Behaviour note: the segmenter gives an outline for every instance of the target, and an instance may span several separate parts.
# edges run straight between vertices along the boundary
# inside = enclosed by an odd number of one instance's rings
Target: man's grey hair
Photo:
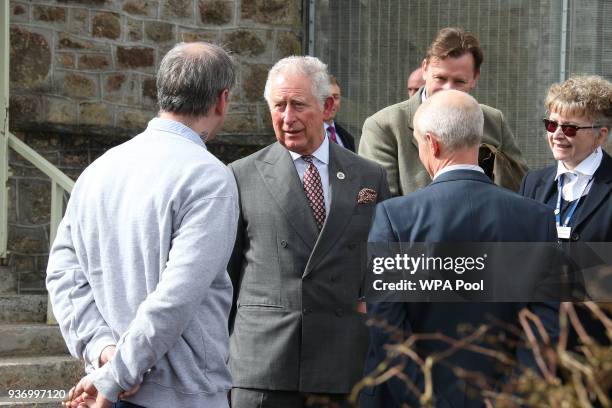
[[[315,57],[307,56],[291,56],[279,60],[269,71],[264,91],[264,97],[270,105],[270,91],[272,81],[278,76],[287,74],[302,75],[309,77],[312,83],[312,92],[319,102],[321,106],[324,106],[325,101],[330,95],[329,91],[330,81],[327,69],[327,65]]]
[[[219,46],[203,42],[195,43],[180,43],[174,46],[163,58],[157,76],[157,94],[160,111],[192,116],[205,116],[215,104],[221,92],[226,89],[231,89],[235,82],[235,65],[228,53]]]
[[[483,135],[484,117],[482,109],[476,100],[469,94],[455,90],[446,90],[437,92],[426,100],[419,108],[415,117],[414,124],[416,131],[423,136],[428,132],[435,135],[440,143],[451,151],[467,147],[479,146]]]

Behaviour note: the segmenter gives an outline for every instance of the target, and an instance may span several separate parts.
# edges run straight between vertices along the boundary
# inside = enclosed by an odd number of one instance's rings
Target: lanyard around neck
[[[577,208],[577,207],[585,192],[593,182],[593,177],[590,178],[588,182],[583,189],[578,199],[574,200],[571,206],[564,219],[564,223],[561,225],[561,204],[562,190],[564,182],[564,174],[561,174],[558,180],[558,193],[555,211],[554,212],[557,226],[568,227],[569,223]]]

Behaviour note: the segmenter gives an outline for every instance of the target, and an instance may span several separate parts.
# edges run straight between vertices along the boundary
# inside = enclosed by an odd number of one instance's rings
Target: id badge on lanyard
[[[578,199],[574,200],[564,219],[564,223],[561,223],[561,202],[562,190],[564,182],[564,175],[561,175],[558,180],[558,193],[556,207],[554,212],[555,216],[558,239],[571,239],[571,228],[569,225],[570,222],[584,193],[593,181],[592,176],[589,181],[585,186]]]

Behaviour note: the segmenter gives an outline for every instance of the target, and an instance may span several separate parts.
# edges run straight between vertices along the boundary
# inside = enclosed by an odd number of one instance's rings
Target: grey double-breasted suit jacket
[[[300,180],[289,152],[277,142],[250,156],[230,164],[239,188],[240,216],[237,241],[228,269],[234,285],[234,308],[230,323],[230,367],[235,387],[323,393],[347,393],[361,376],[368,342],[364,316],[356,311],[362,280],[362,248],[366,241],[376,202],[389,197],[386,175],[383,168],[331,142],[329,168],[331,207],[320,235],[317,228]],[[377,198],[367,203],[358,203],[359,192],[365,188],[376,190]]]

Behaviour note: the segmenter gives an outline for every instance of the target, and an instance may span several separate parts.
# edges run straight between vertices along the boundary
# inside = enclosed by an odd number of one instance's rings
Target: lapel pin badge
[[[346,176],[343,172],[339,171],[338,173],[337,171],[337,178],[340,180],[344,180]]]

